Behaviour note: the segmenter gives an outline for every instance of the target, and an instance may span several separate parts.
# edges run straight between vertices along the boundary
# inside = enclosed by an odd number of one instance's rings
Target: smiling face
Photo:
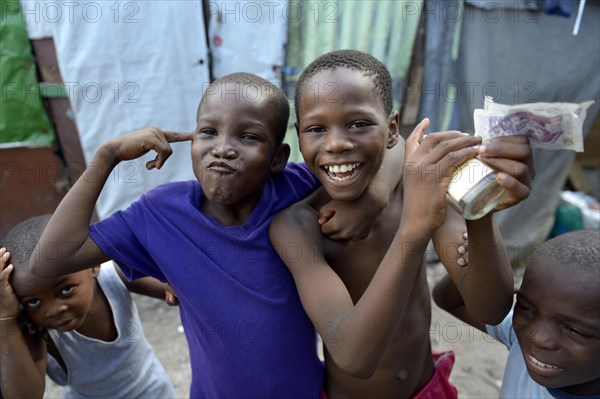
[[[373,81],[360,72],[347,68],[341,67],[334,70],[323,70],[302,83],[302,93],[298,106],[298,131],[300,148],[305,161],[310,170],[321,182],[328,193],[333,199],[350,201],[359,197],[376,174],[380,168],[386,148],[391,148],[398,141],[398,117],[396,112],[389,115],[385,112],[383,102],[374,87]]]
[[[549,256],[534,258],[527,267],[522,284],[518,292],[513,319],[513,325],[518,338],[529,374],[539,384],[549,388],[561,388],[568,393],[584,395],[599,394],[600,387],[600,277],[596,271],[559,264]]]
[[[30,273],[24,268],[16,268],[10,282],[21,304],[33,322],[41,327],[63,331],[75,330],[83,324],[92,306],[95,292],[96,277],[99,272],[99,268],[87,269],[83,271],[52,279],[45,279],[37,277]]]
[[[286,163],[287,155],[282,153],[276,139],[276,117],[267,89],[235,82],[227,82],[216,86],[212,92],[204,97],[198,115],[197,127],[192,146],[193,169],[208,201],[215,204],[253,207],[260,196],[270,173],[280,171]]]

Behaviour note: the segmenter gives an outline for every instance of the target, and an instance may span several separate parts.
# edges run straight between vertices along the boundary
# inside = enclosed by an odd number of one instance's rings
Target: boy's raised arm
[[[511,267],[502,241],[493,221],[493,215],[487,215],[476,221],[467,221],[466,229],[469,238],[468,247],[468,264],[463,267],[458,262],[459,257],[456,250],[462,241],[462,234],[465,230],[465,224],[460,215],[449,209],[446,222],[433,236],[434,246],[449,274],[466,308],[476,319],[488,324],[496,324],[504,318],[512,304],[513,277]]]
[[[119,162],[138,158],[153,149],[157,154],[156,158],[145,165],[148,170],[155,168],[160,169],[172,152],[169,142],[192,140],[192,133],[181,134],[163,131],[157,128],[145,128],[108,141],[99,148],[92,161],[78,180],[65,196],[52,216],[33,253],[29,263],[32,273],[44,277],[54,277],[82,270],[93,264],[101,264],[110,258],[89,238],[89,225],[96,202],[110,174]]]
[[[466,225],[469,239],[469,258],[468,265],[464,267],[458,264],[455,250],[462,240],[461,236],[464,231],[464,223],[459,215],[452,211],[448,213],[447,219],[443,226],[435,233],[433,238],[435,247],[451,278],[469,314],[468,318],[472,317],[482,323],[495,325],[501,322],[512,306],[514,283],[511,266],[500,234],[495,224],[492,212],[479,220],[467,221]],[[528,196],[532,171],[531,152],[527,138],[522,136],[507,136],[485,141],[478,150],[482,158],[498,171],[498,183],[510,193],[507,199],[495,209],[498,210],[514,205]],[[449,292],[452,287],[444,285],[439,288],[438,299],[442,299],[442,307],[456,308],[454,303],[444,303],[454,297],[450,294],[440,295],[446,288]]]
[[[436,304],[442,309],[464,322],[475,327],[484,332],[486,332],[485,323],[478,319],[471,313],[467,309],[460,293],[454,282],[449,275],[445,275],[434,287],[432,291],[432,296]]]
[[[20,309],[18,301],[9,281],[10,274],[13,270],[13,265],[6,266],[10,255],[4,247],[0,251],[0,375],[0,391],[4,399],[17,398],[42,398],[45,390],[46,346],[40,332],[27,335],[20,325]]]

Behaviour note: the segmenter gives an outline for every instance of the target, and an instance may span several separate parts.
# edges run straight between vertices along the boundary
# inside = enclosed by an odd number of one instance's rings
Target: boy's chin
[[[52,326],[48,326],[47,328],[53,329],[58,331],[65,332],[72,331],[80,327],[83,322],[84,321],[77,319],[79,318],[75,318],[68,320],[64,321]]]
[[[358,192],[358,190],[347,190],[333,189],[324,184],[325,189],[327,193],[331,199],[336,201],[351,202],[357,200],[362,194],[362,192]]]
[[[354,201],[361,197],[366,190],[370,180],[365,178],[368,177],[363,173],[358,173],[351,179],[344,181],[335,181],[325,173],[318,175],[319,180],[330,197],[334,200],[348,202]]]

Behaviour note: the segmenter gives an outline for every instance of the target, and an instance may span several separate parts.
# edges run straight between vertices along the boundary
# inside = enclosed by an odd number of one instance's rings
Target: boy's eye
[[[250,134],[243,134],[241,137],[243,140],[254,141],[258,140],[258,137],[256,135]]]
[[[534,314],[534,310],[526,306],[521,302],[517,299],[517,301],[515,305],[515,310],[516,310],[529,316],[533,316]]]
[[[213,136],[217,134],[216,130],[208,128],[201,128],[203,129],[199,129],[198,133],[201,134],[203,134]]]
[[[313,126],[306,129],[305,130],[306,132],[317,133],[321,133],[325,131],[325,130],[323,127],[319,126]]]
[[[353,122],[350,126],[352,128],[361,128],[369,126],[369,123],[364,121],[355,121],[357,122]]]
[[[576,337],[587,338],[591,338],[591,336],[582,332],[579,330],[569,325],[566,325],[565,323],[564,327],[570,334],[576,336]]]
[[[66,295],[70,294],[74,290],[76,286],[74,285],[70,285],[61,289],[61,295]]]
[[[25,304],[26,307],[30,309],[34,309],[35,308],[39,305],[41,301],[38,299],[34,299],[27,301]]]

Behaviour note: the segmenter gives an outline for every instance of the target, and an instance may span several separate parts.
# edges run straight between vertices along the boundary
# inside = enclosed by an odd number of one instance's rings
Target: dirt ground
[[[433,348],[437,350],[453,350],[457,356],[451,379],[459,390],[459,398],[475,398],[480,399],[497,398],[502,379],[505,361],[508,353],[503,345],[493,341],[488,337],[438,308],[433,304],[432,322],[430,332]],[[178,398],[188,398],[190,379],[189,357],[184,334],[180,322],[178,308],[169,307],[159,300],[134,295],[146,335],[171,378],[174,384]],[[445,270],[440,263],[430,263],[427,268],[430,287],[444,275]],[[48,379],[45,398],[62,398],[60,389]]]

